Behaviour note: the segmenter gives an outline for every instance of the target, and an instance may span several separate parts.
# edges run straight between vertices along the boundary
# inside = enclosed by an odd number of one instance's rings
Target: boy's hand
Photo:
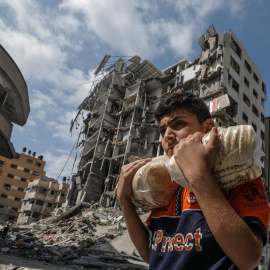
[[[192,186],[197,185],[201,178],[202,174],[211,174],[211,170],[214,166],[215,158],[217,147],[218,137],[217,128],[213,127],[210,134],[210,139],[207,145],[202,145],[202,137],[205,135],[201,132],[197,132],[180,141],[179,144],[174,147],[174,156],[177,163],[186,178]]]
[[[149,263],[149,234],[148,230],[145,225],[140,218],[133,204],[131,199],[132,193],[132,181],[133,177],[138,170],[144,165],[152,159],[150,158],[142,160],[138,160],[126,165],[122,166],[119,179],[117,191],[117,196],[126,224],[129,234],[134,244],[144,261]]]
[[[130,199],[132,195],[132,181],[133,177],[138,170],[144,165],[148,162],[152,160],[151,158],[147,158],[149,159],[137,160],[131,163],[125,165],[121,168],[121,172],[119,178],[118,186],[117,191],[117,197],[120,202],[121,197],[122,198],[126,198]]]

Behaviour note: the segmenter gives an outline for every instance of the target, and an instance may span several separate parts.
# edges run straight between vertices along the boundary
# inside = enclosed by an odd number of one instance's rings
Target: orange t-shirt
[[[150,251],[150,269],[164,269],[168,266],[172,269],[237,269],[233,263],[226,255],[217,243],[205,219],[201,209],[193,193],[185,189],[179,189],[175,197],[169,206],[152,211],[146,222],[149,229]],[[255,224],[260,229],[264,245],[267,240],[267,234],[269,223],[269,204],[261,177],[250,182],[246,183],[231,190],[223,192],[228,201],[236,212],[249,224]]]

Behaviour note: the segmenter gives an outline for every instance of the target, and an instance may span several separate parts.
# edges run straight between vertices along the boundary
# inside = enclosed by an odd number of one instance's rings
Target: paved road
[[[66,266],[60,266],[53,264],[48,263],[29,259],[3,253],[0,252],[0,270],[11,270],[15,269],[18,270],[71,270],[78,269],[78,266],[77,268],[73,268]]]

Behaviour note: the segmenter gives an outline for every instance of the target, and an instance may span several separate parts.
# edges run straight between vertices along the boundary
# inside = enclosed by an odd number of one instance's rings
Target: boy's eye
[[[160,132],[161,135],[163,136],[165,133],[165,129],[161,129]]]
[[[175,124],[176,127],[180,126],[184,124],[182,121],[177,121]]]

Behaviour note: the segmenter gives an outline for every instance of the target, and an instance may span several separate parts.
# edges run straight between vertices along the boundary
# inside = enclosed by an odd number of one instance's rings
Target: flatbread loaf
[[[158,156],[160,157],[153,158],[152,161],[147,163],[139,169],[133,177],[132,186],[133,193],[132,197],[134,204],[141,208],[150,210],[155,209],[166,206],[171,202],[176,193],[179,186],[177,183],[172,181],[169,173],[166,167],[166,162],[170,159],[166,156]]]
[[[261,174],[261,161],[260,159],[264,154],[260,146],[256,133],[251,125],[241,125],[225,128],[218,127],[218,133],[219,139],[217,153],[213,170],[213,176],[218,181],[219,185],[222,189],[231,189],[239,185],[252,180],[260,176]],[[174,156],[167,162],[166,166],[172,177],[172,180],[177,182],[180,185],[187,189],[192,190],[175,161]],[[210,138],[210,132],[202,138],[202,142],[205,146]]]

